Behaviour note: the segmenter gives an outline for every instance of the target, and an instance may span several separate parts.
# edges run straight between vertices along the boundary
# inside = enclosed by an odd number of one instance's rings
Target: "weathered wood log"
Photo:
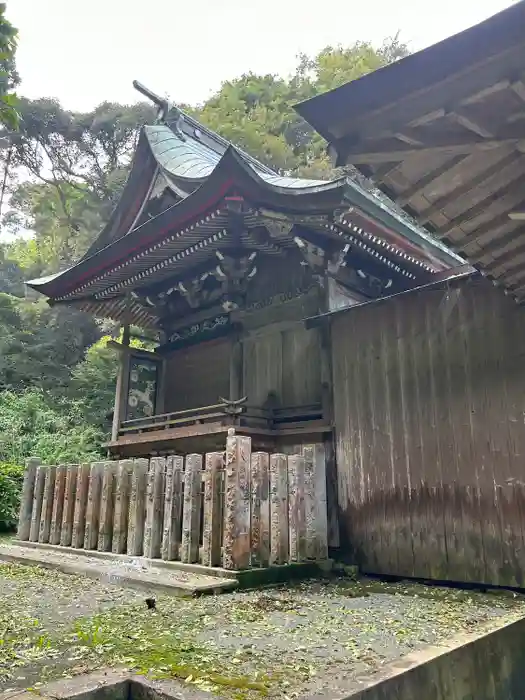
[[[112,552],[120,554],[126,552],[128,525],[129,503],[131,480],[131,475],[133,468],[133,460],[128,459],[126,460],[120,460],[117,469],[117,473],[115,497],[114,518],[112,544]]]
[[[37,542],[39,538],[41,516],[46,472],[47,466],[39,465],[36,470],[34,493],[31,518],[31,523],[29,539],[30,541]]]
[[[67,465],[65,490],[64,495],[64,503],[60,541],[60,546],[70,546],[72,541],[73,526],[77,479],[78,473],[78,465]]]
[[[165,458],[156,457],[151,459],[147,479],[146,504],[146,519],[144,537],[144,556],[151,558],[160,558],[161,552],[161,544],[163,521],[163,502]]]
[[[225,473],[225,506],[223,556],[223,564],[226,569],[237,570],[249,568],[251,539],[250,532],[250,475],[251,441],[249,437],[235,435],[231,430],[227,438]]]
[[[289,554],[288,498],[288,490],[287,459],[286,455],[277,453],[270,456],[270,506],[271,528],[270,564],[288,564]]]
[[[268,567],[270,559],[270,487],[269,464],[269,454],[261,452],[251,454],[251,565],[258,567]]]
[[[50,466],[46,468],[45,477],[43,499],[38,541],[41,543],[48,543],[50,535],[53,504],[56,469],[56,466]]]
[[[100,513],[98,543],[97,550],[107,552],[111,550],[112,543],[113,521],[115,474],[117,463],[113,461],[106,461],[103,467]]]
[[[221,502],[221,473],[224,463],[224,454],[220,452],[206,453],[204,480],[203,546],[202,559],[202,564],[208,566],[221,566],[221,517],[222,513]]]
[[[67,465],[61,465],[56,468],[54,493],[51,523],[51,528],[49,542],[54,545],[60,544],[63,513],[67,470]]]
[[[97,548],[98,540],[101,499],[102,483],[102,478],[104,466],[104,462],[96,462],[91,464],[89,481],[85,531],[84,538],[84,548],[93,550]]]
[[[146,480],[149,464],[148,459],[142,458],[134,460],[133,470],[131,478],[131,487],[128,522],[127,551],[127,555],[139,556],[143,554],[144,537],[144,533],[146,513]]]
[[[90,468],[90,464],[81,464],[78,470],[76,492],[73,526],[72,547],[79,548],[83,548],[84,542],[86,519],[86,514],[89,484]]]
[[[182,502],[183,480],[183,471],[184,461],[182,456],[175,455],[166,457],[165,493],[164,506],[164,522],[162,542],[162,559],[169,561],[179,559],[180,552],[182,525]]]
[[[194,563],[198,561],[199,557],[200,523],[201,491],[202,455],[198,454],[191,454],[186,457],[184,480],[184,493],[182,525],[181,561],[187,563]]]
[[[25,541],[29,540],[35,487],[36,474],[37,468],[40,464],[40,458],[30,458],[26,461],[23,485],[22,489],[18,524],[17,537],[20,540]]]
[[[289,531],[289,561],[294,562],[300,562],[305,560],[306,556],[306,536],[305,513],[305,500],[304,496],[305,484],[305,460],[303,456],[299,455],[290,455],[288,458],[288,509]]]

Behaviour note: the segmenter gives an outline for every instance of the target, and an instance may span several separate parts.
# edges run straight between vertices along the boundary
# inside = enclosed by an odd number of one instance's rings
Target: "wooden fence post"
[[[290,455],[288,458],[288,507],[289,529],[289,561],[294,562],[302,562],[306,557],[306,551],[305,500],[304,496],[305,474],[305,460],[303,456],[299,455]]]
[[[129,508],[127,546],[127,555],[138,556],[143,555],[144,533],[146,510],[146,480],[149,464],[149,460],[145,458],[134,459],[133,471],[131,478],[131,490]]]
[[[326,467],[325,448],[323,444],[304,445],[303,452],[305,459],[305,503],[306,537],[307,541],[306,554],[309,559],[326,559],[328,555],[328,524],[326,478]]]
[[[116,462],[112,461],[103,462],[103,470],[100,512],[97,550],[108,552],[111,550],[112,540],[113,518],[113,499],[115,476]]]
[[[115,496],[114,521],[112,543],[112,552],[120,554],[126,552],[129,506],[131,473],[133,468],[133,460],[127,459],[118,461],[117,474]]]
[[[269,454],[261,452],[251,454],[251,565],[258,567],[268,567],[270,558],[270,492],[269,469]]]
[[[271,454],[270,459],[270,506],[271,528],[271,541],[270,564],[288,564],[289,551],[288,510],[287,456],[283,454]]]
[[[48,543],[50,535],[53,504],[54,491],[56,470],[56,466],[48,466],[45,473],[44,489],[38,542],[43,543]]]
[[[182,528],[181,561],[187,563],[194,563],[199,561],[199,555],[201,491],[202,455],[198,454],[189,454],[186,458],[184,481],[184,500],[183,505]]]
[[[35,486],[36,474],[37,468],[40,464],[40,458],[31,458],[26,461],[23,485],[22,489],[19,516],[19,520],[17,534],[17,538],[22,541],[29,541]]]
[[[150,465],[147,478],[146,505],[146,519],[144,537],[144,556],[150,558],[159,558],[161,553],[161,536],[163,521],[163,500],[164,480],[165,458],[155,457],[150,459]]]
[[[60,541],[60,546],[70,546],[72,541],[73,523],[76,492],[78,465],[67,465],[66,480],[64,498],[64,503]]]
[[[37,542],[39,538],[41,516],[46,472],[47,466],[39,465],[36,470],[34,493],[31,518],[31,523],[29,539],[30,541]]]
[[[220,525],[221,511],[221,500],[220,483],[221,473],[224,463],[224,457],[222,452],[206,453],[204,480],[203,548],[202,564],[208,566],[221,566],[221,529]]]
[[[99,524],[101,499],[102,479],[104,464],[103,462],[96,462],[91,464],[90,471],[88,494],[86,514],[86,521],[84,539],[84,548],[90,550],[95,550],[98,544]]]
[[[165,493],[164,508],[164,522],[162,542],[162,559],[169,561],[179,559],[179,553],[181,540],[182,494],[183,481],[182,480],[184,460],[182,456],[175,455],[166,457]]]
[[[66,465],[60,465],[56,467],[55,481],[55,485],[53,503],[51,522],[51,528],[49,542],[54,545],[60,544],[63,513],[66,481],[67,469]]]
[[[251,441],[249,437],[235,435],[234,431],[230,429],[227,439],[225,473],[225,501],[223,566],[228,569],[237,570],[249,568],[251,539],[250,532],[250,471]]]
[[[86,463],[79,466],[77,480],[76,494],[74,515],[73,528],[72,547],[77,548],[83,548],[85,531],[87,502],[89,485],[90,465]]]

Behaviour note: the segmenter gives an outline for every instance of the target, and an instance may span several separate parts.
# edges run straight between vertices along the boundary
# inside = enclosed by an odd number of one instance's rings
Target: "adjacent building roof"
[[[426,279],[434,273],[457,264],[456,255],[347,177],[330,181],[312,180],[278,174],[179,110],[172,110],[159,123],[144,127],[140,135],[130,174],[121,198],[105,228],[83,258],[74,266],[56,275],[31,281],[29,285],[57,302],[72,303],[93,313],[120,319],[126,311],[138,323],[147,326],[156,325],[151,311],[130,300],[127,292],[165,280],[182,278],[188,268],[203,264],[212,259],[218,249],[232,243],[227,200],[238,198],[250,203],[250,209],[244,220],[247,245],[270,254],[275,246],[293,244],[293,235],[284,233],[281,241],[251,236],[250,232],[276,222],[289,221],[322,236],[352,244],[378,262],[415,283]]]
[[[418,53],[297,106],[298,111],[326,140],[337,164],[352,163],[439,239],[500,284],[521,303],[525,297],[525,4],[523,0],[486,21]]]

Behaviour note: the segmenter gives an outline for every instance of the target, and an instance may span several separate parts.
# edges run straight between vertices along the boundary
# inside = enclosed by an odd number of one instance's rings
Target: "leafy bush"
[[[0,532],[6,532],[13,531],[17,526],[21,490],[23,481],[24,467],[2,462],[0,462]]]

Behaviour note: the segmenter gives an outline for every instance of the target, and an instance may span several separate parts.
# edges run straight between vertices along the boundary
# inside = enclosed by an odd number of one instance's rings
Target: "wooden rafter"
[[[447,157],[446,161],[441,165],[428,173],[419,180],[412,186],[404,190],[397,199],[398,205],[405,206],[409,203],[411,199],[421,194],[427,187],[431,187],[443,176],[459,163],[465,160],[466,154],[460,154],[452,157]],[[375,169],[374,174],[377,172]]]

